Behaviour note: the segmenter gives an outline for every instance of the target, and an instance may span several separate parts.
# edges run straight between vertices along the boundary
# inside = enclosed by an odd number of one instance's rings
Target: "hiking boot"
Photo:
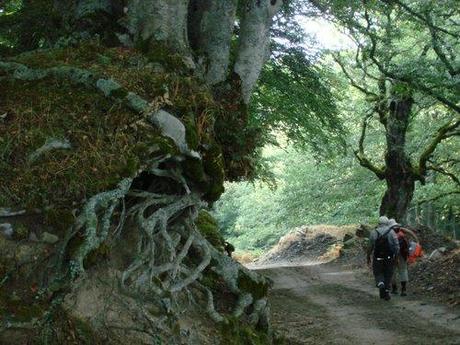
[[[391,293],[393,294],[397,294],[398,292],[397,286],[398,285],[394,284],[393,283]]]
[[[407,296],[406,289],[407,282],[401,282],[401,296]]]
[[[384,293],[384,300],[389,301],[391,299],[390,292],[389,290],[385,290]]]
[[[385,286],[383,282],[381,282],[377,284],[377,286],[379,289],[379,296],[382,300],[385,296]]]

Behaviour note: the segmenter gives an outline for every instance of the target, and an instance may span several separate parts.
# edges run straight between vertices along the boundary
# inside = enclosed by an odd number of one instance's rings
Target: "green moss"
[[[215,247],[222,250],[224,245],[225,240],[219,230],[218,225],[216,221],[207,211],[201,210],[195,222],[197,228],[204,237]]]
[[[270,338],[266,333],[256,330],[252,327],[248,325],[243,323],[240,319],[233,318],[229,318],[227,324],[221,326],[222,341],[221,344],[224,345],[266,345],[271,344]]]
[[[204,183],[206,181],[206,177],[203,165],[201,160],[193,158],[188,158],[182,163],[182,167],[185,175],[190,179],[200,184]]]
[[[14,231],[13,235],[15,240],[23,240],[28,238],[29,234],[29,229],[23,224],[18,224],[14,226]]]
[[[248,275],[241,270],[240,269],[238,277],[238,287],[242,290],[251,293],[256,300],[266,297],[268,293],[269,285],[266,281],[260,280],[259,282],[254,280]]]
[[[52,207],[54,208],[49,208],[45,210],[44,216],[44,220],[45,224],[52,226],[57,230],[62,231],[66,231],[74,222],[75,218],[71,210],[67,208],[61,208]]]
[[[211,201],[212,202],[217,200],[224,191],[224,186],[223,186],[225,177],[224,170],[224,164],[223,159],[222,152],[219,146],[214,143],[204,155],[203,160],[204,169],[206,173],[211,179],[207,192],[204,196],[205,200]]]
[[[191,150],[196,150],[198,149],[199,141],[196,124],[193,115],[190,115],[185,117],[182,121],[186,129],[186,139],[188,146]]]
[[[10,318],[15,321],[24,322],[31,321],[32,319],[41,317],[47,308],[44,304],[34,301],[29,298],[25,299],[22,295],[18,295],[16,291],[8,290],[4,289],[0,289],[0,315]]]

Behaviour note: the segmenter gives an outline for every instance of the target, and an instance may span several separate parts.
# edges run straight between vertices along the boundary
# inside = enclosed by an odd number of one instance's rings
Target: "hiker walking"
[[[376,284],[379,289],[380,298],[387,300],[391,300],[390,293],[390,288],[395,265],[395,259],[399,253],[399,244],[396,234],[393,229],[393,227],[398,225],[394,219],[389,219],[385,216],[380,216],[377,228],[372,231],[369,238],[369,245],[367,253],[367,262],[370,267],[371,261],[371,254],[372,256],[372,269]]]
[[[409,280],[408,271],[409,243],[409,236],[417,243],[419,242],[418,238],[414,232],[408,229],[402,227],[398,224],[393,227],[397,237],[400,249],[395,265],[395,270],[393,275],[392,284],[392,291],[393,295],[398,293],[397,283],[398,277],[401,287],[401,296],[407,296],[407,284]]]

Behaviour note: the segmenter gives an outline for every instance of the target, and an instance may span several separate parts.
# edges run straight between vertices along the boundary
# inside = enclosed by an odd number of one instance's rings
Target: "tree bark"
[[[405,151],[406,135],[409,122],[413,99],[409,97],[399,97],[391,101],[385,121],[387,154],[385,156],[386,169],[385,170],[385,177],[387,189],[383,197],[380,209],[380,214],[393,218],[402,223],[406,218],[406,214],[413,196],[416,178],[414,175],[414,170],[407,154]]]
[[[236,12],[238,4],[237,0],[216,1],[210,0],[192,0],[190,4],[189,13],[189,35],[190,43],[193,49],[203,61],[204,71],[206,80],[209,85],[214,85],[224,81],[227,79],[230,57],[230,47],[236,19]]]
[[[150,40],[166,42],[170,47],[179,52],[187,52],[189,48],[187,34],[187,21],[189,0],[157,0],[153,1],[137,0],[129,0],[127,6],[126,18],[128,30],[135,40],[149,41]]]
[[[250,97],[253,89],[259,77],[263,65],[267,57],[269,40],[269,30],[271,26],[273,16],[282,4],[282,0],[247,0],[245,4],[246,5],[242,15],[240,29],[238,54],[234,69],[241,79],[242,97],[245,103],[249,103]]]

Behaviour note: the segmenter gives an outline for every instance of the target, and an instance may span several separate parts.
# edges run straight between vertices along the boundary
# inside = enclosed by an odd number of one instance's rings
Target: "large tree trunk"
[[[248,103],[253,89],[259,77],[260,72],[268,54],[269,32],[272,22],[272,18],[282,4],[282,0],[247,0],[243,15],[241,20],[238,55],[234,68],[234,70],[239,76],[242,81],[242,95],[245,103]]]
[[[128,30],[135,41],[141,40],[146,41],[150,40],[166,42],[168,46],[177,51],[184,53],[189,49],[187,34],[187,21],[189,0],[157,0],[153,1],[137,0],[128,1],[126,16]]]
[[[236,13],[238,4],[237,0],[218,1],[208,0],[192,0],[190,4],[189,19],[189,31],[190,43],[192,47],[203,61],[200,61],[200,65],[203,65],[206,78],[208,84],[213,85],[225,81],[227,78],[230,59],[230,47],[236,19]]]
[[[385,170],[385,178],[387,185],[387,189],[382,200],[380,210],[380,214],[393,218],[400,222],[404,221],[409,206],[412,199],[415,186],[415,180],[412,166],[410,160],[405,151],[406,136],[413,99],[410,97],[399,97],[391,101],[389,108],[388,115],[385,122],[387,152],[385,156],[386,169]]]

